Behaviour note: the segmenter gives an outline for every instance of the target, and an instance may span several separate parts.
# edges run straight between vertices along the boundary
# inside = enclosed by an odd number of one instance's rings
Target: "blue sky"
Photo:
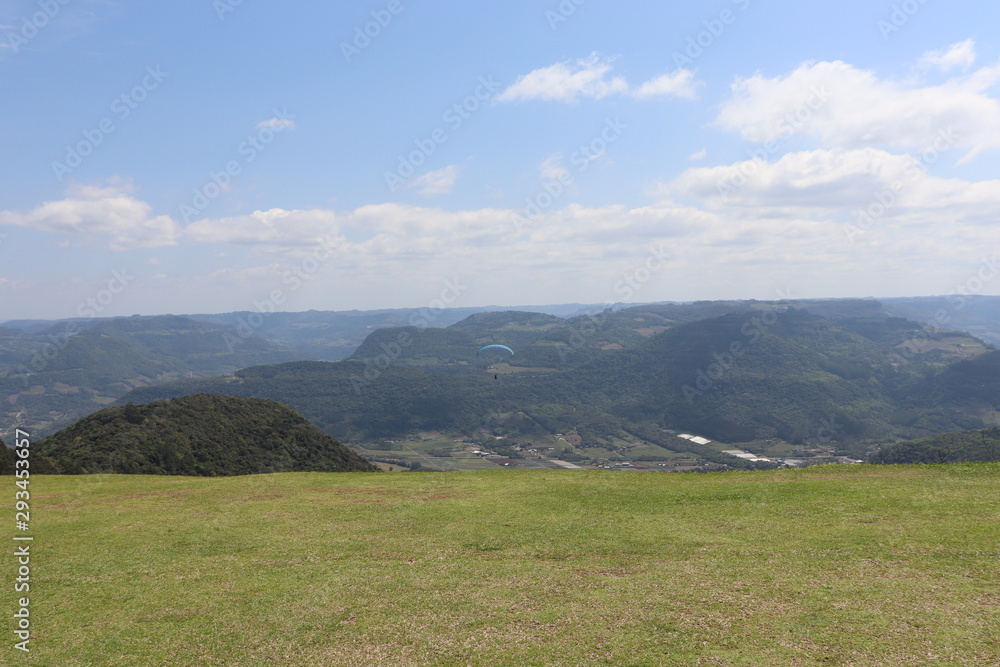
[[[712,299],[1000,293],[995,254],[1000,238],[1000,16],[992,3],[964,1],[802,3],[750,0],[679,3],[595,0],[474,2],[404,0],[342,3],[206,0],[172,3],[101,0],[0,0],[0,81],[3,88],[0,176],[0,291],[5,319],[165,313],[495,305]]]

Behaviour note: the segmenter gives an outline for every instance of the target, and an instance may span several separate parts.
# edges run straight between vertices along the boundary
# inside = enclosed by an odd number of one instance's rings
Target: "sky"
[[[279,3],[256,0],[117,1],[113,0],[0,0],[0,320],[242,311],[286,311],[749,299],[1000,294],[1000,12],[986,0],[844,0],[812,4],[785,0],[716,0],[694,3],[635,0],[399,0]]]

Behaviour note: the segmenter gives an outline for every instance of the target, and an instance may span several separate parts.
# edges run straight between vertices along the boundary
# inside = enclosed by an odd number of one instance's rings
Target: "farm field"
[[[293,473],[225,478],[130,476],[33,476],[32,481],[31,654],[23,655],[8,645],[4,664],[61,665],[816,665],[987,665],[1000,663],[1000,552],[996,528],[1000,513],[1000,466],[995,463],[942,466],[829,466],[767,472],[649,475],[577,470],[500,470],[453,473]]]

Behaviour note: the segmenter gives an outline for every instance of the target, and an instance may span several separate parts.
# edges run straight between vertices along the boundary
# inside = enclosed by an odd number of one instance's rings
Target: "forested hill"
[[[159,474],[217,476],[294,471],[344,472],[377,470],[373,466],[286,406],[270,400],[204,394],[190,396],[138,406],[132,405],[101,410],[40,441],[33,447],[33,472]]]

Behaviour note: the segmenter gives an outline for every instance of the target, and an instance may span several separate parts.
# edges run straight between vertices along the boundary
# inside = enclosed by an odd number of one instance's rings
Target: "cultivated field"
[[[2,664],[94,665],[1000,665],[1000,464],[931,467],[843,466],[749,473],[675,474],[523,470],[390,474],[288,474],[227,478],[100,476],[32,477],[31,654],[16,651],[9,631]],[[11,611],[17,598],[8,584],[5,605]],[[7,557],[8,578],[14,579],[15,558]]]

